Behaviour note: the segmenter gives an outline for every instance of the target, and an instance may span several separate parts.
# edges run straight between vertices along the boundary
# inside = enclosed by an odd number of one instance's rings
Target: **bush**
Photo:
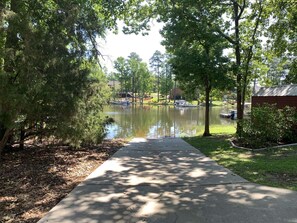
[[[283,115],[284,115],[283,119],[285,120],[285,124],[287,124],[283,126],[284,130],[284,135],[283,133],[282,141],[289,143],[297,142],[297,114],[296,109],[295,109],[291,107],[285,107],[283,110]]]
[[[291,107],[286,107],[283,109],[279,109],[274,105],[270,105],[266,104],[266,105],[260,107],[256,107],[252,109],[251,115],[249,119],[244,119],[241,124],[242,128],[241,136],[239,139],[240,143],[252,148],[264,147],[280,143],[295,142],[297,141],[297,137],[296,134],[297,130],[296,126],[297,122],[297,116],[296,109]]]

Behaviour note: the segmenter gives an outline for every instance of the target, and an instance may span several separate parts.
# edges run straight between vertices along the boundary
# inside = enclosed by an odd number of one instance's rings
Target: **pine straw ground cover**
[[[105,141],[99,145],[94,147],[77,149],[66,146],[31,146],[27,145],[23,151],[8,152],[3,154],[0,163],[0,223],[4,222],[8,223],[13,222],[36,222],[43,216],[73,189],[77,185],[83,180],[102,163],[115,153],[121,147],[125,145],[125,140]]]

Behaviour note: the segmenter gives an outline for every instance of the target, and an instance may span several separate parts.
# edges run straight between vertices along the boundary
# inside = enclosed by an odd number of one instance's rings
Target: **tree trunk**
[[[2,153],[2,152],[6,145],[8,140],[11,135],[12,131],[12,129],[6,129],[4,133],[2,139],[1,137],[0,146],[0,158]]]
[[[0,139],[1,141],[3,137],[4,139],[4,134],[5,136],[6,129],[2,123],[0,121]]]
[[[17,52],[18,44],[18,24],[19,22],[16,15],[16,18],[11,19],[8,26],[7,31],[5,47],[7,49],[14,49],[13,51],[15,55],[15,52]],[[4,63],[4,70],[8,73],[12,73],[15,71],[14,66],[14,61],[9,60],[5,60]],[[21,1],[15,0],[11,0],[11,4],[10,10],[14,12],[14,13],[18,13],[20,9]]]
[[[19,149],[23,150],[24,148],[25,133],[24,127],[21,127],[20,134],[20,138]]]
[[[241,131],[242,133],[241,120],[243,119],[242,94],[242,75],[240,67],[241,65],[241,59],[240,48],[239,24],[239,7],[236,1],[233,4],[234,13],[235,31],[235,46],[236,66],[236,71],[237,91],[237,120],[238,118],[237,127],[237,133],[240,137]]]
[[[4,49],[5,43],[5,39],[6,33],[4,27],[5,21],[4,16],[6,5],[6,1],[1,1],[0,4],[0,75],[4,68],[4,53],[5,47]]]
[[[209,114],[210,104],[210,89],[211,89],[208,82],[208,80],[207,78],[205,89],[205,93],[206,97],[205,102],[205,125],[204,132],[203,136],[211,136],[210,131],[209,124],[210,126],[210,118]]]
[[[157,102],[159,102],[159,98],[160,88],[160,80],[159,67],[158,68],[158,79],[157,83],[158,81],[157,86]]]
[[[248,78],[250,71],[250,63],[253,57],[253,47],[256,43],[256,35],[259,25],[262,16],[263,8],[262,1],[260,1],[259,13],[257,17],[255,26],[253,30],[253,34],[251,38],[252,40],[252,45],[248,47],[247,54],[246,52],[247,58],[245,64],[244,74],[242,78],[242,91],[241,110],[241,114],[242,116],[240,120],[243,119],[246,91],[248,84]],[[241,135],[242,127],[240,126],[240,122],[239,125],[239,129],[238,134],[240,138]]]
[[[135,101],[135,78],[133,74],[132,81],[132,103],[136,102]]]

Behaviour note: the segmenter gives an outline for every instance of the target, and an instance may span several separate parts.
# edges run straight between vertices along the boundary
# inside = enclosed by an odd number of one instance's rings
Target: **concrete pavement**
[[[129,223],[144,222],[167,223],[231,223],[249,222],[253,223],[262,222],[276,223],[285,222],[297,222],[297,192],[257,185],[249,182],[216,163],[179,138],[147,139],[135,139],[128,146],[121,149],[110,159],[104,163],[45,216],[39,223],[49,222],[54,223],[71,223],[75,222],[82,223]]]

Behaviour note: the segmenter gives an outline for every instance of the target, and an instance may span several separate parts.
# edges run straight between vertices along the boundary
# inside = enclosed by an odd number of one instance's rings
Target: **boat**
[[[175,104],[174,102],[175,107],[198,107],[184,100],[176,100]]]
[[[224,118],[228,118],[229,120],[229,118],[233,120],[235,120],[237,117],[237,111],[235,110],[231,110],[227,113],[220,113],[220,117]]]
[[[130,101],[126,100],[124,101],[110,101],[110,104],[115,105],[127,106],[130,105]]]

